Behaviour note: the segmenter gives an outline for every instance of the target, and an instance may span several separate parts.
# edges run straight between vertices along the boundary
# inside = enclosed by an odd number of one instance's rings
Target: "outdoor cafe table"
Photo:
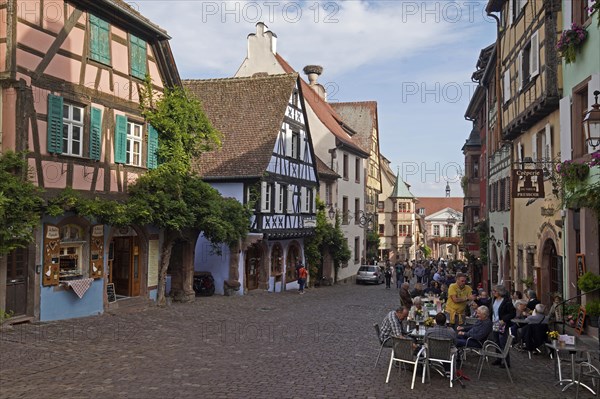
[[[545,346],[555,351],[557,362],[558,372],[558,376],[559,380],[556,384],[562,384],[569,381],[569,384],[565,385],[562,390],[564,392],[570,387],[577,384],[589,390],[593,394],[595,394],[594,390],[589,387],[581,382],[575,379],[575,354],[579,352],[584,353],[600,353],[599,349],[590,349],[589,347],[582,345],[573,345],[555,346],[551,343],[546,343]],[[559,351],[569,352],[571,361],[571,379],[563,379],[561,369]]]

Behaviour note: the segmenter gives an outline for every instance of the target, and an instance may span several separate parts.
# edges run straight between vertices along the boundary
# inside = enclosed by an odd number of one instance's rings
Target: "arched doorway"
[[[537,285],[538,294],[552,292],[562,292],[563,279],[562,260],[557,254],[556,246],[553,240],[549,238],[543,244],[541,264],[544,278],[538,280],[538,287]],[[549,299],[540,297],[540,300],[544,300]]]
[[[286,283],[294,281],[297,279],[296,266],[301,262],[300,253],[300,249],[297,243],[293,242],[289,247],[286,259]]]
[[[282,247],[280,243],[275,243],[272,248],[271,253],[271,258],[270,273],[274,280],[274,285],[275,283],[274,289],[277,290],[276,285],[282,280],[283,272],[283,251]]]
[[[262,250],[258,244],[254,244],[246,250],[245,266],[245,275],[246,287],[248,290],[252,290],[257,289],[259,285],[260,272],[260,268],[262,257]]]

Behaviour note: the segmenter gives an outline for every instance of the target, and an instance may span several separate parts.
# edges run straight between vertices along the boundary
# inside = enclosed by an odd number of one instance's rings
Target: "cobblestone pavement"
[[[492,366],[483,370],[481,380],[477,381],[475,373],[476,358],[471,357],[464,367],[465,373],[472,377],[463,390],[459,385],[449,389],[448,382],[435,373],[424,386],[418,381],[411,393],[409,373],[393,369],[389,385],[385,381],[390,351],[385,349],[377,369],[373,367],[378,347],[372,323],[380,323],[386,313],[398,305],[398,290],[375,286],[343,284],[337,286],[309,289],[304,296],[294,292],[278,294],[255,291],[244,297],[216,296],[196,299],[195,303],[179,304],[132,313],[125,313],[58,322],[21,325],[0,333],[0,398],[285,398],[375,398],[420,397],[479,398],[493,397],[522,398],[575,398],[575,388],[563,393],[555,384],[553,363],[547,356],[538,355],[529,360],[525,353],[512,353],[512,372],[515,383],[511,385],[505,371]],[[588,392],[579,397],[592,397]]]

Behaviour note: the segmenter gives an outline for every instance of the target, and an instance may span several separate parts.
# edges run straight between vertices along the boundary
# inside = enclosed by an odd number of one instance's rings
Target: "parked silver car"
[[[369,283],[382,284],[384,281],[384,274],[380,267],[375,265],[364,265],[359,267],[356,277],[356,284],[371,282]]]

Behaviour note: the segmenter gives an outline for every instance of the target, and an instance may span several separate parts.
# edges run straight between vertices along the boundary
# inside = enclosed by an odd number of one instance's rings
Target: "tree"
[[[165,303],[166,274],[174,244],[177,239],[182,239],[190,245],[194,245],[201,231],[216,249],[219,243],[225,243],[231,246],[246,236],[249,230],[250,211],[234,199],[223,199],[219,193],[191,171],[193,160],[203,152],[219,146],[221,137],[220,133],[213,128],[201,108],[201,104],[180,87],[166,89],[160,96],[155,96],[148,79],[141,97],[142,113],[149,123],[160,132],[158,150],[159,166],[140,177],[130,189],[129,207],[135,211],[138,223],[154,225],[164,230],[164,239],[159,270],[158,297],[157,301],[160,306]],[[191,290],[191,281],[188,288]]]
[[[376,231],[372,230],[368,230],[366,237],[366,259],[376,259],[379,255],[379,246],[380,242],[379,239],[379,235]]]
[[[17,248],[25,247],[34,240],[33,233],[34,229],[39,223],[41,213],[43,206],[42,191],[27,179],[28,167],[23,155],[9,151],[0,155],[0,259]]]
[[[337,281],[338,270],[340,266],[351,258],[351,253],[346,240],[340,227],[341,220],[337,214],[334,226],[328,222],[325,212],[325,204],[319,199],[317,199],[317,221],[314,235],[308,238],[305,242],[305,254],[308,262],[311,267],[311,277],[317,277],[322,274],[323,260],[323,256],[326,252],[330,254],[334,263],[334,281]],[[318,271],[312,271],[313,265],[318,265]]]

